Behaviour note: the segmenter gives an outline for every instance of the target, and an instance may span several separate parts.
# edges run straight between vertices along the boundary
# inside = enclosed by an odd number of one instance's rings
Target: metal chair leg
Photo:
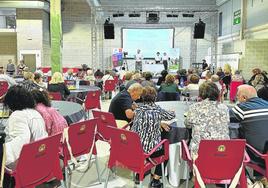
[[[189,177],[190,179],[189,174],[189,167],[187,163],[186,165],[186,175],[187,173],[186,182],[186,188],[190,187],[189,186]]]
[[[143,183],[142,185],[143,181],[140,181],[139,187],[142,188],[143,187]]]
[[[108,172],[107,171],[107,176],[105,182],[104,188],[107,188],[108,183],[110,174],[110,170],[111,169],[107,168]]]
[[[64,187],[69,188],[69,184],[68,171],[68,167],[65,167],[65,184],[66,186]]]
[[[165,181],[165,176],[164,167],[164,163],[165,162],[161,163],[162,175],[163,188],[167,187],[166,186],[165,182],[166,183]]]

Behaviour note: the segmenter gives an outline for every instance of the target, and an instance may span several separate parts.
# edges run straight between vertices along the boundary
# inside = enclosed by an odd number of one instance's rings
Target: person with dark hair
[[[138,106],[135,110],[135,114],[132,126],[130,130],[139,134],[143,148],[144,152],[149,153],[155,146],[161,142],[161,127],[167,131],[169,131],[169,128],[167,124],[161,124],[161,120],[170,120],[176,117],[174,112],[169,112],[163,109],[159,106],[155,104],[157,93],[153,87],[148,86],[143,89],[142,97],[143,104]],[[162,177],[161,165],[157,165],[153,177],[152,181],[150,183],[150,187],[159,188],[163,187],[160,181],[161,175]],[[158,157],[164,154],[164,148],[159,149],[150,156],[151,158]]]
[[[40,87],[41,88],[47,88],[47,85],[43,82],[43,78],[41,74],[37,72],[35,72],[34,75],[34,83]]]
[[[190,148],[192,155],[196,155],[198,151],[200,141],[203,139],[218,140],[229,139],[229,118],[228,107],[224,104],[218,102],[219,94],[220,94],[217,85],[209,81],[205,81],[199,88],[199,97],[203,100],[193,104],[189,108],[185,122],[185,126],[192,129],[192,139],[190,142]]]
[[[34,76],[35,76],[32,72],[26,71],[23,74],[24,80],[19,84],[23,87],[29,91],[34,90],[32,89],[37,89],[42,88],[39,85],[34,82]]]
[[[204,71],[208,66],[208,64],[207,64],[205,59],[203,59],[202,62],[202,70]]]
[[[34,99],[36,103],[36,105],[35,109],[40,113],[43,118],[45,122],[46,128],[46,130],[49,136],[51,136],[63,132],[64,128],[68,127],[67,121],[64,118],[55,108],[51,107],[51,103],[49,97],[48,98],[48,93],[44,90],[33,90],[32,93]]]
[[[163,70],[162,72],[161,70],[161,78],[160,76],[157,82],[158,87],[159,86],[163,83],[165,82],[166,74],[167,76],[168,72],[167,70]]]
[[[23,145],[40,139],[48,136],[46,131],[45,123],[42,117],[35,109],[35,102],[32,94],[23,87],[18,85],[14,86],[10,87],[5,97],[3,102],[5,107],[8,107],[12,112],[8,120],[7,127],[6,125],[5,131],[7,136],[6,141],[6,163],[10,168],[14,168],[15,163],[19,156]]]
[[[267,101],[268,101],[268,84],[265,84],[262,88],[257,91],[257,93],[258,97],[263,99]]]
[[[143,87],[150,86],[156,89],[155,83],[151,80],[152,78],[152,74],[149,72],[145,72],[144,77],[146,79],[142,81],[141,84]]]

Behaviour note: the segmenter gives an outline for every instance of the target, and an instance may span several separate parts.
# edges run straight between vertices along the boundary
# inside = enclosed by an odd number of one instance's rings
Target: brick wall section
[[[41,50],[42,53],[43,43],[43,14],[43,10],[35,9],[17,9],[17,54],[19,58],[19,51],[22,50]]]
[[[268,40],[247,40],[245,44],[245,56],[242,57],[240,63],[239,67],[242,71],[243,69],[243,74],[246,79],[249,79],[252,75],[251,70],[255,68],[259,68],[262,70],[268,71]]]
[[[14,63],[15,62],[17,61],[17,40],[16,35],[11,35],[13,36],[0,36],[0,66],[6,67],[6,63],[7,64],[9,59],[12,59]]]
[[[68,67],[82,66],[80,64],[87,64],[92,67],[91,56],[91,33],[90,20],[91,22],[90,15],[90,8],[86,0],[77,1],[69,0],[64,0],[64,10],[62,13],[63,40],[62,59],[63,66]]]

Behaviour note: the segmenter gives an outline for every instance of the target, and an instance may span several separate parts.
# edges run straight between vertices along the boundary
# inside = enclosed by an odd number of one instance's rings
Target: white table
[[[188,175],[187,174],[186,167],[187,163],[181,158],[181,142],[174,142],[176,143],[171,143],[169,146],[169,163],[167,166],[169,177],[169,182],[172,186],[177,187],[178,187],[180,183],[180,179],[186,179]],[[184,125],[184,114],[188,109],[189,108],[187,103],[182,101],[163,101],[155,103],[163,108],[163,109],[168,110],[174,110],[176,115],[177,122],[177,128],[186,129]],[[183,135],[177,135],[177,137],[178,137]],[[179,141],[182,138],[178,138]],[[171,132],[173,128],[174,127],[172,127]]]

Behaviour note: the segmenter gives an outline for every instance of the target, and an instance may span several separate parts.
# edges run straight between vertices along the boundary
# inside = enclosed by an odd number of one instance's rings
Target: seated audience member
[[[131,79],[133,75],[133,73],[131,72],[126,72],[125,76],[125,80],[124,81],[120,86],[119,90],[122,91],[127,88],[126,87],[126,86]]]
[[[17,68],[17,75],[23,75],[23,72],[26,67],[27,67],[25,63],[24,64],[24,60],[20,60],[18,65]]]
[[[63,74],[59,72],[55,72],[52,77],[51,80],[48,85],[48,91],[51,92],[60,92],[62,96],[63,100],[64,98],[65,100],[70,93],[69,89],[67,87],[64,82],[64,80],[62,75]]]
[[[98,78],[102,78],[104,76],[103,72],[100,71],[100,69],[96,69],[98,70],[94,73],[95,78],[97,79]]]
[[[252,81],[255,79],[256,75],[262,75],[264,79],[265,84],[268,83],[268,79],[266,75],[258,68],[256,68],[252,70],[253,75],[252,76],[248,82],[249,85],[252,85]]]
[[[40,113],[43,118],[45,122],[46,130],[48,134],[48,136],[51,136],[63,132],[64,128],[68,127],[67,121],[64,118],[55,108],[51,107],[51,102],[48,96],[48,94],[45,90],[39,91],[41,90],[33,90],[32,93],[34,99],[36,103],[36,105],[35,109]]]
[[[8,120],[7,127],[6,125],[5,131],[7,135],[6,142],[6,163],[10,168],[14,168],[16,160],[18,159],[23,145],[37,140],[42,138],[47,137],[47,131],[46,133],[45,123],[42,117],[35,109],[35,102],[33,97],[31,93],[23,87],[18,85],[15,85],[10,88],[7,93],[4,99],[4,106],[8,107],[12,112]]]
[[[204,70],[203,71],[201,74],[201,78],[204,79],[205,79],[208,72],[210,72],[210,67],[208,67]]]
[[[190,149],[193,156],[197,154],[199,146],[200,141],[203,139],[218,140],[229,139],[229,130],[228,126],[229,122],[229,115],[227,106],[217,101],[219,97],[219,91],[217,85],[209,81],[205,81],[199,88],[199,96],[202,100],[201,102],[197,102],[190,106],[185,122],[185,126],[192,129],[192,138],[190,142]]]
[[[166,81],[165,80],[165,79],[168,73],[168,71],[167,70],[163,70],[162,72],[161,70],[161,77],[158,78],[157,85],[159,86]]]
[[[220,81],[220,79],[218,75],[213,75],[211,76],[211,80],[215,85],[216,83],[216,85],[218,88],[220,92],[221,92],[223,88],[219,81]]]
[[[133,101],[140,99],[140,97],[143,91],[143,89],[142,85],[138,83],[134,83],[126,90],[124,90],[118,93],[112,100],[110,104],[109,111],[110,112],[114,114],[115,119],[120,120],[124,120],[129,122],[133,119],[134,115],[134,111],[135,105],[133,105]]]
[[[207,70],[205,77],[201,77],[201,79],[199,79],[198,85],[200,86],[201,85],[206,81],[211,81],[211,76],[214,74],[212,72],[208,71]]]
[[[187,79],[187,73],[186,69],[181,69],[177,71],[177,77],[174,79],[179,80],[177,81],[181,84],[182,82],[184,86],[184,82],[185,84],[188,80]]]
[[[135,114],[132,126],[130,130],[137,133],[140,137],[142,145],[144,152],[149,153],[155,146],[161,142],[161,120],[170,120],[176,117],[174,112],[169,112],[163,109],[159,106],[155,104],[157,94],[156,90],[152,87],[146,86],[143,91],[141,98],[143,102],[143,104],[139,106],[135,109]],[[162,187],[162,183],[160,181],[162,174],[161,168],[161,164],[156,166],[152,181],[150,183],[150,187]],[[152,158],[160,156],[164,154],[164,148],[159,149],[150,156]],[[169,131],[168,125],[162,123],[162,127],[167,131]]]
[[[191,91],[195,90],[193,91],[197,91],[199,90],[199,86],[198,82],[199,84],[199,79],[200,79],[198,75],[196,74],[191,74],[189,79],[189,83],[185,88],[184,93],[187,92]]]
[[[89,81],[90,82],[90,86],[94,86],[95,84],[96,79],[93,74],[93,72],[90,68],[88,71],[87,69],[87,74],[85,78],[85,80]]]
[[[257,91],[263,87],[264,87],[265,84],[264,77],[262,74],[257,74],[254,79],[251,83],[252,85],[256,90]]]
[[[34,83],[36,84],[41,88],[45,88],[46,90],[47,86],[43,81],[42,75],[39,73],[34,73]]]
[[[21,86],[30,91],[34,89],[40,89],[40,86],[34,82],[34,75],[35,77],[34,73],[28,71],[23,73],[24,79],[20,84]]]
[[[82,70],[81,68],[77,74],[77,77],[82,80],[83,80],[87,73],[88,68],[89,69],[87,65],[86,64],[82,64]]]
[[[249,85],[242,85],[238,87],[237,98],[239,102],[235,107],[230,110],[230,121],[235,123],[240,122],[240,137],[246,139],[247,143],[254,147],[257,150],[262,153],[266,153],[268,150],[268,128],[267,124],[268,120],[268,102],[258,97],[257,98],[257,93],[254,87]],[[253,154],[249,151],[248,153],[251,159],[262,166],[266,166],[265,165],[264,161],[258,158]],[[266,182],[267,184],[267,179]]]
[[[73,74],[73,69],[68,69],[66,73],[66,75],[64,79],[67,80],[75,80],[74,73]]]
[[[106,69],[105,74],[102,78],[103,88],[105,87],[105,82],[108,80],[114,80],[114,78],[111,73],[111,71],[107,70]],[[107,98],[111,99],[112,97],[112,91],[107,92],[105,92],[105,98]],[[110,95],[108,96],[107,97],[107,93]]]
[[[173,75],[169,74],[168,74],[165,79],[165,83],[161,84],[160,89],[159,87],[159,91],[163,92],[167,92],[172,93],[179,92],[179,90],[177,84],[175,84],[175,77]]]
[[[8,83],[9,87],[14,86],[12,85],[16,85],[16,81],[11,77],[8,75],[4,73],[3,67],[0,67],[0,81],[6,81]]]
[[[127,90],[132,84],[136,83],[140,83],[141,81],[142,76],[141,75],[140,73],[134,73],[136,74],[132,75],[130,82],[129,80],[125,87]]]
[[[265,83],[264,87],[263,87],[257,91],[257,93],[258,97],[259,97],[267,101],[268,101],[268,85],[266,84]]]
[[[144,78],[146,79],[142,81],[141,84],[143,87],[149,86],[155,88],[156,90],[155,83],[151,80],[152,78],[152,74],[149,72],[145,72]]]
[[[234,75],[232,75],[232,79],[230,80],[234,81],[239,82],[244,82],[244,79],[242,75],[241,76],[241,71],[237,70],[236,70]]]

